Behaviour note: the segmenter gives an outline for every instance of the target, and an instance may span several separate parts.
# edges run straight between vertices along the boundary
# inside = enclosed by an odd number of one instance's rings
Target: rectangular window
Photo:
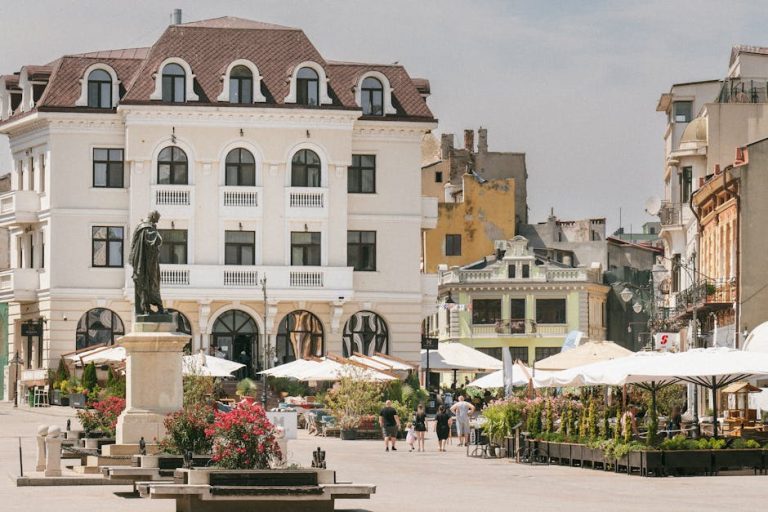
[[[526,304],[526,299],[522,298],[513,298],[510,302],[511,309],[510,312],[510,328],[511,334],[525,334]]]
[[[376,231],[348,231],[347,244],[347,253],[348,257],[347,266],[353,267],[355,271],[376,271]]]
[[[441,171],[436,171],[434,175],[435,182],[438,183],[442,183],[443,181],[443,172]]]
[[[692,167],[683,167],[681,172],[679,176],[680,184],[680,193],[681,203],[686,204],[688,203],[690,198],[692,187]]]
[[[445,256],[461,256],[461,234],[445,234]]]
[[[508,265],[508,277],[509,279],[513,279],[516,278],[516,265],[514,264],[510,264],[512,265]]]
[[[511,353],[511,357],[513,362],[519,360],[528,365],[529,358],[529,354],[528,347],[508,347]]]
[[[562,324],[566,323],[566,299],[536,299],[536,322],[540,324]]]
[[[676,293],[680,291],[682,262],[680,254],[674,254],[672,259],[671,286],[671,292]]]
[[[321,265],[321,232],[291,232],[291,266],[317,266]]]
[[[123,188],[124,184],[124,174],[123,149],[93,149],[93,187],[104,188]]]
[[[692,101],[677,101],[673,103],[674,119],[676,123],[687,123],[691,121],[692,117]]]
[[[523,264],[522,267],[522,278],[530,278],[530,265],[526,264]]]
[[[352,164],[349,168],[348,175],[348,193],[376,193],[375,178],[376,170],[376,159],[375,155],[352,155]]]
[[[92,265],[95,267],[123,267],[124,228],[120,227],[103,226],[92,226]]]
[[[500,360],[502,359],[502,347],[478,347],[476,350],[490,356]]]
[[[170,230],[158,230],[162,239],[162,244],[160,248],[160,263],[165,264],[187,264],[187,230],[175,229]]]
[[[501,321],[501,299],[474,299],[472,302],[472,323],[484,325],[494,324]]]
[[[225,265],[254,265],[255,259],[255,231],[225,231]]]
[[[562,350],[558,347],[535,347],[535,360],[538,361],[559,353]]]

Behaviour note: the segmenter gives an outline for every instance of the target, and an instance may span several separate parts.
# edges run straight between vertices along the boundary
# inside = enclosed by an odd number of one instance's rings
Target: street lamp
[[[638,314],[642,312],[643,308],[642,304],[638,303],[640,302],[635,302],[632,307],[633,311]]]
[[[269,341],[266,327],[267,323],[268,308],[267,299],[267,280],[266,275],[259,281],[262,287],[264,307],[264,340],[263,344],[264,348],[264,354],[263,358],[265,371],[269,368],[269,349],[268,345]],[[263,373],[262,384],[262,407],[266,412],[268,395],[267,384],[267,375]]]
[[[14,402],[14,408],[18,408],[19,381],[19,371],[20,373],[19,366],[24,363],[17,350],[14,357],[10,362],[15,365],[16,369],[15,374]]]

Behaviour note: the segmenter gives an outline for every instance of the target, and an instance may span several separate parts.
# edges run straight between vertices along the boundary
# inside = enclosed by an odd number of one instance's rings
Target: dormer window
[[[245,66],[240,65],[233,68],[230,75],[229,90],[229,99],[230,103],[241,104],[248,104],[253,103],[253,75],[250,69]]]
[[[367,77],[362,81],[361,96],[361,105],[364,115],[384,115],[383,90],[382,84],[378,79],[371,77]]]
[[[102,69],[96,69],[88,75],[88,107],[95,108],[103,108],[107,109],[112,107],[112,78],[106,70]]]
[[[319,83],[318,74],[312,69],[308,67],[304,67],[298,71],[296,81],[297,93],[296,104],[315,106],[319,105]]]
[[[169,63],[163,68],[162,75],[162,100],[165,102],[182,103],[186,101],[186,74],[184,69],[179,64],[173,63]]]

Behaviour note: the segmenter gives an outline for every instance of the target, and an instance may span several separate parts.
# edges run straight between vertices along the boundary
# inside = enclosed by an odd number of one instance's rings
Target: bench
[[[210,468],[176,469],[173,482],[138,482],[137,487],[140,497],[152,499],[176,499],[176,511],[187,512],[199,511],[226,512],[248,512],[295,510],[298,505],[302,511],[329,512],[334,510],[335,499],[368,499],[375,491],[375,486],[367,484],[340,483],[335,481],[335,471],[318,469],[280,470],[247,470],[241,471]]]

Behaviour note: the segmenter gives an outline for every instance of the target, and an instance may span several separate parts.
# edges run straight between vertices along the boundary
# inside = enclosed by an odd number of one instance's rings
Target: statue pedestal
[[[126,366],[126,407],[117,420],[116,441],[117,445],[138,444],[142,436],[147,443],[155,444],[166,434],[163,422],[166,415],[181,409],[183,404],[182,361],[183,348],[190,341],[190,336],[175,332],[175,323],[163,322],[137,322],[133,332],[129,333],[118,340],[118,344],[125,348],[127,357]]]

